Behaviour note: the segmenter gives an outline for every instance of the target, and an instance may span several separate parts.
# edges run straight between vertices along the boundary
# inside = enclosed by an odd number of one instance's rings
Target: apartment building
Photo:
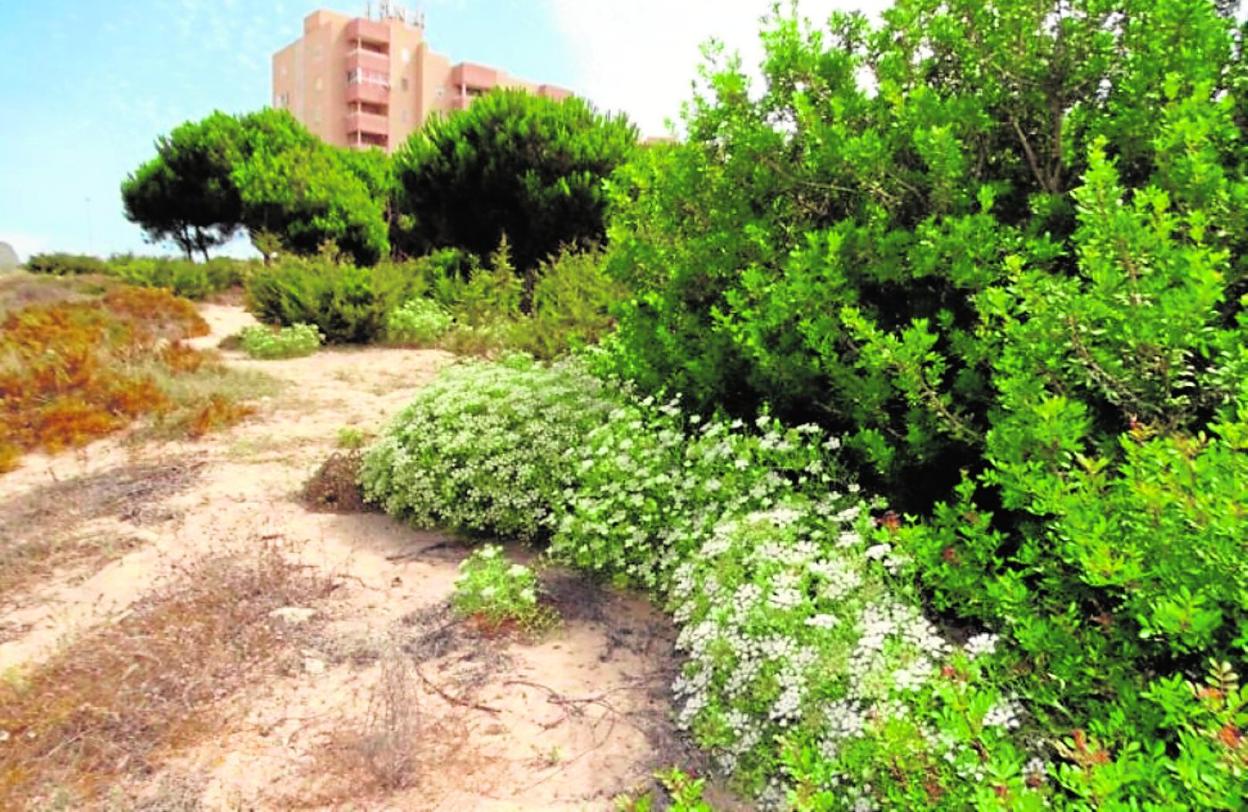
[[[371,7],[365,17],[353,17],[324,10],[314,11],[303,20],[303,36],[272,56],[273,106],[288,109],[309,129],[328,142],[342,146],[396,148],[432,114],[465,109],[475,97],[497,87],[521,88],[539,95],[561,100],[571,92],[553,85],[530,83],[486,65],[463,62],[455,64],[430,48],[425,38],[424,18],[389,2],[380,2],[375,12]]]

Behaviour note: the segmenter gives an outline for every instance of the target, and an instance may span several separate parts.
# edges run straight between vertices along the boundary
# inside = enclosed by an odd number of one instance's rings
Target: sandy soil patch
[[[206,557],[276,544],[290,563],[334,585],[330,593],[285,621],[301,626],[270,657],[283,667],[260,669],[221,698],[214,729],[185,746],[165,748],[145,771],[123,773],[108,787],[113,809],[387,809],[492,810],[611,809],[613,795],[649,785],[654,771],[672,764],[698,765],[670,725],[671,631],[665,619],[642,599],[601,589],[565,572],[546,572],[547,590],[565,620],[557,631],[539,641],[491,637],[452,616],[446,606],[466,547],[440,533],[415,531],[377,513],[311,511],[300,498],[306,481],[333,452],[344,426],[375,433],[451,358],[446,352],[352,347],[284,361],[254,361],[224,350],[227,365],[259,370],[283,383],[244,423],[198,442],[129,442],[122,436],[58,457],[31,455],[22,468],[0,480],[0,568],[6,550],[51,548],[36,567],[8,574],[23,584],[0,600],[0,673],[38,675],[81,642],[118,628],[151,591]],[[201,309],[213,332],[195,343],[209,348],[253,321],[239,306],[210,303]],[[510,546],[508,555],[525,560],[532,553]],[[114,546],[82,539],[111,538]]]

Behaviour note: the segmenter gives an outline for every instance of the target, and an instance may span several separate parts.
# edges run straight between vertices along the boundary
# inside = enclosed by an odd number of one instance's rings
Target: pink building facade
[[[378,13],[362,19],[319,9],[305,18],[301,37],[272,56],[273,107],[287,109],[308,128],[329,143],[360,148],[379,147],[388,151],[395,149],[431,115],[466,109],[474,98],[496,87],[519,88],[538,95],[561,100],[571,94],[565,88],[515,79],[499,69],[472,63],[454,63],[431,49],[424,37],[424,20],[384,1]]]

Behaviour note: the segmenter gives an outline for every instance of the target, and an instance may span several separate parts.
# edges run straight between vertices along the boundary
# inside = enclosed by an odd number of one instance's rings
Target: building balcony
[[[451,74],[450,84],[457,88],[467,88],[485,91],[494,87],[498,81],[498,71],[488,67],[471,63],[461,63],[453,67]]]
[[[346,39],[388,46],[390,41],[390,27],[384,23],[361,18],[355,18],[346,27]]]
[[[346,89],[346,101],[350,103],[389,104],[389,90],[386,86],[368,82],[350,82]]]
[[[471,104],[474,97],[459,92],[455,92],[450,95],[450,99],[447,105],[448,109],[452,111],[457,111],[466,110]]]
[[[388,55],[361,49],[354,49],[347,53],[346,67],[348,72],[359,70],[389,75],[390,61]]]
[[[356,133],[375,136],[387,137],[389,132],[389,122],[387,116],[378,114],[359,112],[349,112],[346,117],[346,128],[348,135]]]

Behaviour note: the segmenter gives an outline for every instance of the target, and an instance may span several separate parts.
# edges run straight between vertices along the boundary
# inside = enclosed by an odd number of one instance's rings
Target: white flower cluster
[[[705,741],[728,771],[765,761],[786,728],[820,729],[819,748],[830,759],[849,740],[866,735],[873,726],[909,713],[906,700],[931,680],[951,647],[917,608],[890,595],[882,576],[893,553],[888,545],[867,546],[855,525],[862,517],[861,507],[838,504],[834,500],[796,499],[721,520],[694,556],[674,569],[669,596],[675,617],[683,626],[677,645],[689,657],[683,674],[673,688],[681,704],[678,721],[689,729],[716,730],[728,719],[732,735]],[[854,802],[871,804],[870,793],[863,793]]]
[[[578,446],[585,434],[605,423],[612,407],[601,382],[573,362],[546,367],[519,356],[496,364],[469,363],[452,366],[419,392],[415,400],[397,416],[380,441],[364,457],[360,480],[369,499],[419,525],[442,525],[528,539],[552,527],[552,509],[574,482],[577,462],[567,451]]]
[[[973,636],[966,641],[963,648],[968,657],[972,659],[987,655],[991,655],[996,652],[997,639],[996,635],[989,633],[982,633]]]
[[[1016,700],[1005,700],[992,706],[984,716],[982,724],[986,727],[996,727],[1006,730],[1017,729],[1021,724],[1022,706]]]

